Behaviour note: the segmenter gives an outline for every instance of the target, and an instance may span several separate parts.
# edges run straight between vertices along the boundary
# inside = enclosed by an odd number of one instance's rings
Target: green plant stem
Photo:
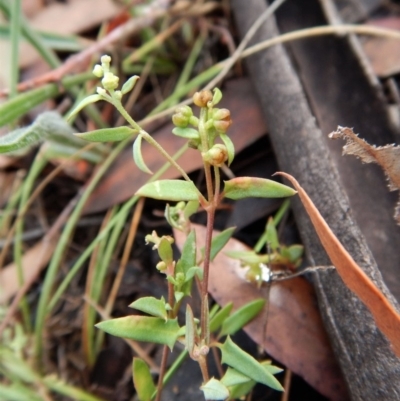
[[[290,206],[290,200],[286,198],[275,215],[273,220],[274,222],[275,227],[277,227],[283,217],[289,208]],[[254,248],[253,248],[256,253],[259,253],[265,245],[267,241],[267,235],[266,228],[263,234],[259,239],[256,244]]]
[[[114,101],[112,103],[126,120],[134,129],[138,130],[138,134],[142,135],[143,138],[151,145],[156,148],[169,163],[175,167],[186,181],[193,182],[184,170],[164,149],[151,135],[141,128],[139,124],[135,122],[122,105],[120,101]],[[207,202],[204,197],[198,189],[196,188],[200,199],[205,203]]]

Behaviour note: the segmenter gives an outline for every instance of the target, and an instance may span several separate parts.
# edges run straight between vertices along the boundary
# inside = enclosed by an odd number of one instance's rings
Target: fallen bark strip
[[[356,261],[393,304],[398,305],[383,282],[379,271],[361,232],[351,216],[347,196],[340,185],[336,170],[329,156],[329,151],[321,132],[317,126],[298,78],[283,48],[278,46],[250,58],[247,65],[267,120],[271,138],[281,169],[286,172],[294,175],[312,199],[333,231]],[[332,341],[335,353],[342,368],[352,400],[400,400],[400,360],[394,354],[388,342],[377,328],[370,313],[357,297],[346,287],[336,272],[323,272],[315,274],[314,281],[324,322]],[[299,201],[294,201],[293,205],[300,232],[308,253],[309,261],[314,265],[325,265],[331,263],[322,248],[314,229]],[[247,31],[255,19],[264,11],[265,3],[258,0],[232,0],[232,6],[239,30],[242,35]],[[271,19],[260,29],[253,43],[278,35],[275,22]]]

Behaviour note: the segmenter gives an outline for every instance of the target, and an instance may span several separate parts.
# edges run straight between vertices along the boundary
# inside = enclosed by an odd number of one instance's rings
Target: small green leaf
[[[121,92],[123,95],[131,91],[132,90],[136,83],[140,78],[139,76],[135,75],[131,77],[124,83],[124,84],[121,89]]]
[[[231,335],[235,333],[246,325],[250,321],[256,316],[258,315],[263,308],[265,304],[265,299],[257,299],[249,303],[238,309],[223,322],[221,331],[220,336]]]
[[[286,197],[295,195],[298,192],[287,186],[272,180],[255,177],[236,177],[236,178],[223,182],[225,183],[224,192],[226,197],[234,200],[252,197],[277,198]]]
[[[189,281],[190,280],[196,275],[201,281],[203,278],[203,274],[204,272],[202,268],[197,266],[192,266],[187,272],[185,278],[185,282]]]
[[[103,97],[101,95],[97,94],[93,94],[93,95],[88,96],[81,101],[71,112],[67,118],[67,120],[69,120],[75,115],[79,113],[82,109],[90,104],[94,103],[100,100],[103,100]]]
[[[188,201],[184,209],[184,215],[185,219],[189,219],[189,217],[196,213],[199,207],[199,201],[197,200],[193,200],[195,201]]]
[[[245,375],[230,367],[228,367],[228,368],[221,380],[222,383],[227,387],[245,383],[251,381],[252,381],[252,379]]]
[[[114,142],[121,141],[125,139],[130,137],[138,131],[126,126],[121,126],[123,127],[109,128],[94,130],[89,132],[81,133],[75,133],[74,135],[78,137],[87,141],[94,142]]]
[[[139,189],[136,193],[136,195],[148,197],[162,200],[181,201],[198,200],[199,196],[198,192],[195,186],[192,182],[181,180],[159,180],[161,181],[156,181],[146,184]]]
[[[205,399],[208,400],[225,400],[229,395],[229,391],[226,386],[225,386],[218,380],[212,377],[209,381],[200,387],[204,394]]]
[[[186,294],[180,291],[175,291],[174,293],[175,301],[178,303],[182,300],[185,295]]]
[[[264,384],[278,391],[283,391],[283,388],[277,379],[271,374],[255,359],[237,346],[228,336],[224,344],[218,346],[222,353],[222,362],[235,369],[241,373],[260,383]]]
[[[138,358],[133,358],[132,368],[133,380],[137,395],[140,401],[151,401],[152,395],[156,390],[156,386],[154,384],[149,367],[142,359]]]
[[[292,245],[288,247],[282,247],[281,252],[282,256],[286,257],[287,258],[293,263],[299,260],[302,256],[304,251],[304,247],[301,245]]]
[[[160,259],[168,266],[169,265],[173,262],[173,252],[171,244],[165,237],[162,237],[159,243],[157,248]]]
[[[154,297],[142,297],[130,304],[129,307],[136,309],[151,315],[157,317],[161,318],[167,321],[167,315],[166,304],[164,299],[159,300]]]
[[[220,137],[227,149],[228,153],[228,166],[231,164],[233,160],[235,155],[235,151],[233,143],[229,136],[221,132]]]
[[[197,272],[198,275],[203,272],[199,267],[195,266],[196,262],[196,234],[194,230],[192,230],[187,237],[183,246],[182,251],[181,257],[178,261],[176,265],[176,273],[183,273],[185,277],[185,283],[182,285],[181,290],[186,295],[190,295],[192,286],[192,279]]]
[[[197,331],[192,310],[189,304],[187,304],[186,311],[186,327],[185,340],[186,348],[189,353],[189,354],[193,359],[193,352],[195,344],[196,331]]]
[[[270,255],[260,255],[253,251],[225,251],[224,254],[231,258],[236,259],[238,259],[243,263],[247,265],[254,264],[265,263],[269,263],[270,259]]]
[[[187,139],[198,139],[199,137],[199,133],[196,129],[189,127],[181,128],[183,127],[175,127],[172,131],[173,134],[180,137]]]
[[[245,396],[251,392],[256,383],[254,380],[251,380],[245,383],[239,384],[229,387],[230,395],[230,396],[232,400],[241,399]]]
[[[261,364],[267,371],[268,372],[274,375],[282,372],[283,370],[283,369],[273,365],[271,365],[271,361],[263,361],[265,362],[261,362]]]
[[[210,255],[210,259],[212,262],[217,255],[223,248],[232,236],[236,228],[237,227],[232,227],[227,229],[226,229],[213,237],[212,239]],[[202,248],[202,251],[204,255],[204,248]]]
[[[188,270],[192,267],[196,265],[196,249],[197,251],[196,242],[196,234],[195,230],[191,230],[184,243],[182,250],[180,261],[180,267],[182,272],[186,274]]]
[[[270,217],[267,224],[266,231],[266,240],[272,250],[275,251],[279,248],[280,244],[279,243],[278,234],[272,217]]]
[[[166,322],[161,318],[142,316],[128,316],[120,318],[104,321],[96,324],[96,327],[110,334],[120,337],[128,338],[138,341],[154,342],[155,343],[168,345],[171,350],[177,338],[179,329],[180,329],[176,319],[171,319]]]
[[[227,304],[219,311],[212,318],[210,324],[210,332],[214,332],[219,329],[225,320],[229,315],[231,311],[233,306],[233,302],[230,302]]]
[[[153,174],[152,172],[147,166],[144,161],[141,150],[142,136],[143,135],[138,135],[138,136],[134,142],[133,147],[133,156],[135,163],[141,171],[142,171],[149,174]]]

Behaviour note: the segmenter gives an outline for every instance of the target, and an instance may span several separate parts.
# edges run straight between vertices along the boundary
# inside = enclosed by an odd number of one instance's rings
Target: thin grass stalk
[[[17,86],[19,79],[19,45],[20,41],[21,5],[21,0],[15,0],[12,2],[11,13],[11,66],[10,93],[10,97],[14,97],[17,93]]]
[[[23,215],[25,206],[30,196],[31,192],[36,180],[47,164],[47,162],[42,156],[37,156],[34,160],[22,186],[22,191],[15,229],[15,241],[13,251],[13,255],[14,261],[17,267],[17,273],[19,285],[21,288],[25,281],[22,261],[23,253],[22,239],[24,228],[24,222]],[[20,302],[20,306],[22,311],[25,331],[30,333],[32,330],[30,309],[26,297],[23,297]]]
[[[94,320],[96,311],[87,301],[83,308],[82,342],[83,346],[83,352],[87,363],[90,368],[93,364],[95,359],[95,352],[93,346]],[[109,237],[104,237],[97,245],[93,251],[89,263],[88,272],[86,276],[85,295],[86,299],[92,299],[94,303],[98,301],[92,298],[92,289],[96,274],[97,261],[102,259],[102,255],[104,254],[105,244]],[[106,213],[99,231],[101,233],[108,224],[114,213],[114,207]]]
[[[98,169],[85,189],[73,212],[70,216],[66,224],[46,273],[38,306],[35,327],[35,354],[39,361],[42,354],[44,325],[46,317],[50,312],[49,303],[51,292],[55,282],[56,275],[62,261],[63,256],[70,241],[77,222],[88,199],[100,180],[126,144],[126,141],[123,141],[110,153],[105,161]]]
[[[111,263],[112,257],[118,242],[121,237],[121,232],[122,232],[130,210],[126,210],[123,214],[119,215],[118,220],[111,232],[108,240],[106,243],[104,254],[96,270],[96,275],[93,282],[91,298],[94,301],[99,303],[102,292],[104,295],[104,284],[107,270]],[[95,356],[100,350],[98,339],[98,330],[91,338],[92,346]],[[89,324],[94,327],[96,315],[93,312]]]
[[[16,213],[17,205],[22,195],[22,190],[21,179],[20,174],[17,174],[16,178],[13,183],[13,187],[11,191],[11,194],[7,203],[5,207],[1,210],[0,217],[0,237],[3,238],[9,230],[11,221],[15,213]],[[3,239],[1,246],[4,247],[5,242]],[[1,268],[1,262],[0,265]]]
[[[26,40],[35,48],[45,61],[51,68],[56,68],[61,64],[60,61],[53,51],[48,47],[41,37],[36,31],[32,29],[26,19],[21,17],[20,20],[21,27],[21,31]],[[12,11],[9,4],[5,0],[0,0],[0,8],[4,13],[8,19],[12,19]],[[17,0],[13,0],[9,3],[13,4]]]

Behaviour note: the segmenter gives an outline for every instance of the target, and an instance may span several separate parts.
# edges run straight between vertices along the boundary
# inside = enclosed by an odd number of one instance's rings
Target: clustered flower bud
[[[167,240],[171,245],[172,243],[173,245],[174,241],[173,237],[166,235],[168,236],[165,236],[159,237],[156,231],[154,229],[152,233],[145,236],[145,240],[146,244],[153,243],[154,245],[152,249],[154,250],[158,249],[158,247],[162,239],[163,239]]]
[[[203,90],[199,92],[196,92],[193,96],[193,101],[196,106],[201,107],[207,107],[209,101],[210,102],[211,102],[213,98],[213,95],[211,91],[207,90]]]
[[[172,120],[175,126],[183,128],[185,128],[189,125],[191,117],[193,116],[193,112],[191,108],[189,106],[185,105],[178,108],[175,113],[172,117]]]
[[[103,77],[104,72],[102,66],[98,64],[96,64],[93,69],[93,73],[96,77],[101,78]]]
[[[214,108],[212,117],[213,123],[213,125],[216,130],[221,133],[226,133],[232,123],[230,112],[228,109],[223,108],[221,109],[215,109]]]
[[[103,87],[107,90],[114,90],[118,87],[119,81],[119,77],[115,75],[111,72],[105,72],[102,82]]]
[[[228,159],[228,152],[226,146],[222,144],[216,144],[210,149],[206,152],[202,154],[203,158],[203,160],[209,163],[214,166],[219,167],[221,167]]]
[[[161,272],[162,272],[166,271],[167,267],[166,263],[164,261],[160,261],[156,266],[156,269],[160,271]]]

